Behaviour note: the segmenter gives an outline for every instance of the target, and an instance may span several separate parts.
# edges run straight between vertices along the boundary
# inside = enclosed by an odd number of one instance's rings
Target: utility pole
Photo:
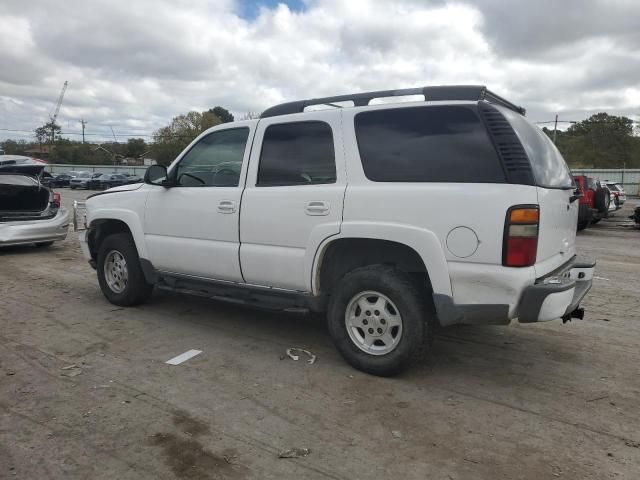
[[[554,133],[553,139],[553,143],[556,144],[557,136],[557,128],[558,118],[558,114],[555,115]]]
[[[85,141],[85,127],[87,123],[83,118],[80,122],[82,126],[82,142],[84,145]]]

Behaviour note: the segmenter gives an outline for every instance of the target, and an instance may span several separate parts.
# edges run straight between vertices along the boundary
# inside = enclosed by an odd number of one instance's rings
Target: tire
[[[140,265],[138,253],[132,238],[128,233],[116,233],[105,238],[99,246],[97,258],[97,269],[98,279],[102,292],[109,302],[119,306],[131,306],[143,303],[150,297],[154,286],[147,283]]]
[[[372,265],[355,269],[343,277],[334,288],[330,300],[328,314],[328,325],[331,336],[337,348],[347,362],[355,368],[370,374],[381,376],[392,376],[405,370],[415,358],[421,355],[430,342],[433,321],[427,314],[423,297],[416,282],[406,273],[392,267],[377,265]],[[354,318],[349,325],[349,317]]]
[[[597,217],[599,218],[594,218],[591,222],[591,224],[597,224],[601,219],[601,217]]]
[[[586,221],[588,222],[578,222],[577,227],[577,231],[581,231],[585,229],[589,226],[590,222]]]
[[[45,248],[49,247],[53,245],[54,241],[47,241],[45,242],[39,242],[35,243],[35,246],[41,248]]]
[[[70,186],[70,189],[74,190],[77,188],[74,186]]]
[[[601,213],[603,214],[607,213],[610,205],[610,199],[609,190],[601,187],[596,190],[595,194],[594,203],[595,208]]]

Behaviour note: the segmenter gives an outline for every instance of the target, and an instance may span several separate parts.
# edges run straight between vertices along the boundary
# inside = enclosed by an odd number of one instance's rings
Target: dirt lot
[[[75,235],[45,251],[29,247],[0,250],[0,478],[47,479],[154,479],[158,478],[247,479],[353,479],[376,478],[421,479],[571,479],[640,478],[640,234],[626,218],[637,200],[632,200],[614,217],[578,235],[581,253],[597,256],[597,276],[586,302],[587,316],[583,321],[502,327],[463,327],[444,331],[437,339],[432,353],[411,371],[395,379],[382,379],[359,373],[345,364],[334,349],[322,320],[312,318],[260,312],[201,299],[160,292],[145,306],[126,310],[107,303],[100,292],[94,272],[82,258]],[[286,347],[306,347],[319,357],[313,366],[283,358]],[[204,353],[176,367],[163,362],[191,348]],[[278,451],[293,447],[311,448],[308,457],[279,460]],[[85,194],[66,190],[62,192],[66,203]]]

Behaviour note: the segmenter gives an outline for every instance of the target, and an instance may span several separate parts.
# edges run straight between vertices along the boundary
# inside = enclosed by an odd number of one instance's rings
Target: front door
[[[346,185],[340,116],[340,111],[329,110],[287,116],[286,121],[278,117],[261,119],[256,132],[242,205],[240,224],[241,249],[240,253],[243,275],[247,283],[303,291],[311,290],[311,267],[317,248],[323,240],[340,232],[343,202]]]
[[[147,198],[145,214],[145,238],[151,262],[157,270],[214,279],[242,282],[239,260],[239,222],[240,202],[249,150],[246,145],[253,134],[253,123],[231,128],[227,125],[202,136],[170,169],[169,176],[175,180],[176,186],[168,188],[155,185]]]

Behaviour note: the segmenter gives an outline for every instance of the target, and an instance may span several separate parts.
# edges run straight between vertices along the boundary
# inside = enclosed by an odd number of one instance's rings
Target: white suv
[[[434,325],[473,324],[508,324],[513,318],[526,323],[583,316],[579,303],[590,287],[595,261],[576,256],[575,239],[578,208],[572,177],[561,155],[546,135],[524,118],[524,110],[479,86],[447,86],[356,94],[286,103],[266,110],[259,119],[228,123],[211,128],[196,138],[168,168],[156,164],[147,170],[144,184],[122,186],[91,196],[76,214],[83,252],[97,270],[100,286],[107,299],[116,305],[132,305],[148,300],[154,286],[270,308],[327,312],[329,329],[339,351],[355,367],[377,375],[392,375],[405,368],[432,338]],[[425,101],[369,104],[375,98],[422,94]]]

